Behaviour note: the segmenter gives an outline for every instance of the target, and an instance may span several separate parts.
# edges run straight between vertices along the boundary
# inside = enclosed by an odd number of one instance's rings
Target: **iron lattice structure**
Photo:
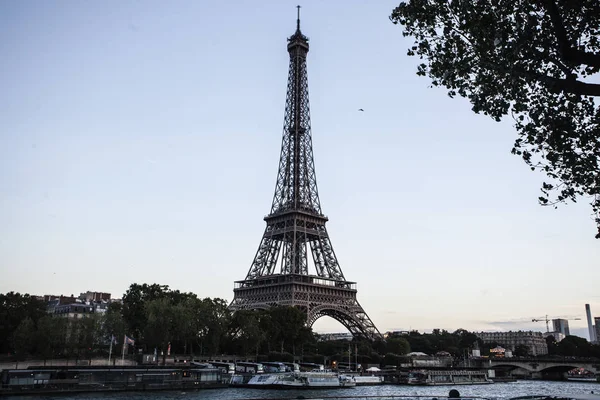
[[[248,309],[265,309],[275,305],[286,305],[298,307],[307,313],[307,323],[310,327],[320,317],[329,316],[340,322],[354,335],[374,339],[382,336],[357,300],[356,283],[347,281],[339,265],[325,226],[328,219],[322,212],[318,194],[312,146],[306,58],[309,50],[308,38],[301,33],[299,15],[296,32],[289,38],[287,47],[290,59],[282,143],[277,181],[270,214],[264,218],[267,225],[257,252],[245,280],[235,282],[234,298],[230,306],[231,310]],[[316,271],[316,275],[309,274],[310,260]]]

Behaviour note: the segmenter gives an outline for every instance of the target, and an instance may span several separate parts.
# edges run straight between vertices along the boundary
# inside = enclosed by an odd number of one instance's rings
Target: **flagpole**
[[[108,364],[110,366],[112,351],[112,347],[114,339],[114,335],[111,335],[109,351]]]
[[[126,338],[126,334],[124,337],[124,340],[122,348],[122,365],[124,365],[124,354],[125,346]]]

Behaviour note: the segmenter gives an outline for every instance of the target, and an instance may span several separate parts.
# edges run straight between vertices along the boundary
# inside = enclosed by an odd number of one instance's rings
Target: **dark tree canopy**
[[[517,357],[526,357],[530,355],[529,353],[529,349],[526,345],[522,344],[518,344],[517,346],[516,344],[514,351],[514,355]]]
[[[506,115],[513,117],[518,136],[511,152],[522,157],[531,169],[544,172],[550,179],[542,184],[541,205],[553,205],[583,197],[590,200],[598,229],[596,238],[600,238],[600,86],[596,75],[600,72],[600,1],[596,0],[413,0],[399,4],[390,17],[392,22],[404,26],[403,35],[414,38],[414,44],[408,51],[408,55],[417,56],[424,61],[418,67],[417,75],[431,77],[433,86],[445,86],[450,97],[459,95],[470,100],[474,112],[486,114],[498,121]]]
[[[5,293],[7,294],[0,293],[0,339],[0,351],[4,354],[10,352],[13,347],[15,338],[14,333],[17,328],[22,324],[25,319],[29,318],[35,326],[38,320],[46,315],[46,303],[28,294],[23,294],[12,292]],[[28,324],[22,327],[22,329],[28,329],[32,326]]]

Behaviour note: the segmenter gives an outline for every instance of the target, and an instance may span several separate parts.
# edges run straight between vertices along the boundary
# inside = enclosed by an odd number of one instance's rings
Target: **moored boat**
[[[421,371],[411,371],[409,374],[407,383],[410,385],[463,385],[486,384],[490,384],[494,382],[489,379],[485,372],[477,371],[455,370],[433,370],[429,371],[423,370]]]
[[[244,383],[245,379],[233,377],[232,384],[238,387],[272,389],[316,389],[347,388],[357,386],[354,377],[346,375],[339,375],[335,373],[325,372],[299,372],[295,373],[256,374]]]
[[[368,386],[379,385],[383,384],[384,378],[381,376],[375,376],[371,375],[373,376],[355,376],[353,377],[356,383],[356,386]]]
[[[568,381],[587,382],[591,382],[593,383],[600,382],[600,377],[597,378],[596,376],[592,375],[567,375],[567,379]]]
[[[201,368],[187,367],[132,366],[112,367],[103,366],[95,367],[44,367],[40,366],[23,369],[17,369],[1,370],[0,375],[0,397],[7,395],[27,394],[32,396],[36,396],[55,393],[74,393],[118,391],[182,390],[193,390],[205,388],[222,388],[228,385],[222,381],[223,376],[220,370],[211,366],[205,366]]]

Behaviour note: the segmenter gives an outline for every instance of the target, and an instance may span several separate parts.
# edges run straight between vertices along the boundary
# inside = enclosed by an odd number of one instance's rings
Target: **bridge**
[[[522,374],[527,374],[533,377],[540,377],[544,375],[554,375],[561,374],[576,368],[582,368],[586,370],[597,374],[600,373],[600,360],[591,360],[587,358],[581,358],[569,357],[557,359],[529,358],[518,358],[495,358],[486,360],[482,362],[482,367],[486,368],[516,372],[517,368],[521,370]]]

